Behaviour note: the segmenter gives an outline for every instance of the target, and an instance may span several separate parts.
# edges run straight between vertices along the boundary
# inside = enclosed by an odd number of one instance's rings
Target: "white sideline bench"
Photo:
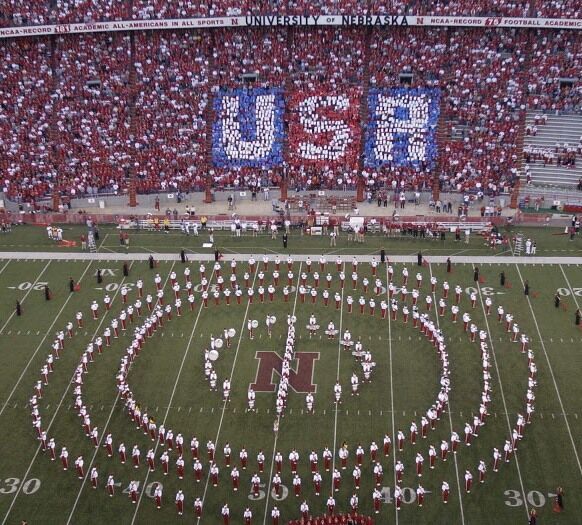
[[[137,229],[149,231],[163,231],[165,226],[164,221],[160,220],[156,225],[153,220],[147,219],[140,219],[139,221],[130,223],[127,222],[119,226],[120,229]],[[168,221],[168,229],[183,231],[183,222],[188,224],[191,232],[195,227],[200,231],[202,227],[200,220],[172,220]],[[215,231],[223,231],[221,230],[231,231],[234,226],[234,221],[229,219],[227,220],[207,220],[206,227]],[[241,221],[242,231],[251,231],[256,228],[260,231],[265,231],[266,226],[264,224],[259,227],[258,221]]]

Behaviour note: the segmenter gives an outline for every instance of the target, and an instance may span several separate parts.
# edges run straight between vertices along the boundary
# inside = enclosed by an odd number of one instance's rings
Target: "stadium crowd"
[[[133,0],[129,2],[117,2],[113,0],[8,0],[0,14],[0,26],[38,25],[56,23],[84,23],[127,19],[142,20],[215,16],[235,16],[277,14],[295,15],[340,14],[388,14],[458,16],[499,16],[524,17],[580,18],[582,11],[580,3],[574,0],[495,0],[491,2],[466,0],[438,1],[432,2],[428,11],[425,2],[418,0],[371,0],[364,2],[353,0],[292,0],[288,2],[274,4],[265,0],[236,2],[232,0],[214,0],[206,2],[195,0],[168,2],[161,0]]]
[[[563,87],[562,79],[574,77],[581,65],[582,45],[578,32],[465,29],[392,28],[390,32],[380,29],[334,28],[278,28],[134,33],[102,33],[44,38],[3,40],[0,45],[0,168],[4,175],[2,187],[12,200],[35,201],[57,189],[65,197],[126,192],[130,174],[136,175],[138,192],[201,190],[209,172],[217,188],[233,187],[257,190],[278,184],[285,173],[292,189],[354,188],[361,173],[370,192],[423,191],[433,186],[435,169],[439,172],[441,190],[499,195],[511,187],[521,162],[520,138],[524,134],[526,109],[580,112],[582,91],[578,79]],[[376,118],[385,93],[405,99],[413,89],[430,97],[431,89],[440,89],[437,112],[414,109],[412,118],[427,136],[417,136],[408,144],[390,138],[406,130],[401,120]],[[61,0],[63,17],[88,9],[93,17],[123,17],[123,7],[105,2],[76,2]],[[143,1],[132,3],[133,14],[150,9],[162,16],[177,16],[174,10],[195,11],[197,3],[173,4],[164,11],[164,3]],[[47,15],[41,2],[11,3],[33,21]],[[248,87],[259,88],[274,99],[260,110],[265,99],[249,95]],[[260,157],[261,141],[275,144],[267,156]],[[238,114],[243,103],[258,110]],[[576,154],[568,156],[568,165],[574,165]],[[225,6],[210,6],[209,11],[218,12]],[[248,140],[257,130],[258,140]],[[248,148],[260,148],[251,155]]]

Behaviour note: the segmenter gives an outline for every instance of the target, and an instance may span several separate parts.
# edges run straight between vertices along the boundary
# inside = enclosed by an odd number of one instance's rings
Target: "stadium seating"
[[[452,124],[463,132],[459,140],[448,140],[444,146],[442,182],[446,188],[461,191],[473,190],[496,193],[511,185],[512,175],[516,173],[518,162],[518,137],[521,131],[520,124],[525,116],[525,85],[527,61],[523,51],[528,46],[528,33],[515,31],[457,30],[451,36],[447,52],[455,58],[450,70],[451,75],[446,88],[446,113]]]
[[[210,37],[208,33],[153,33],[136,35],[134,64],[136,72],[134,116],[132,120],[134,136],[134,171],[139,181],[138,191],[147,192],[159,189],[171,191],[178,189],[187,189],[191,186],[201,189],[206,168],[206,123],[205,119],[208,103]]]
[[[521,165],[526,110],[579,113],[582,107],[580,83],[582,40],[578,31],[527,31],[515,29],[397,28],[278,27],[269,28],[133,33],[101,33],[0,41],[0,91],[3,101],[0,111],[0,167],[4,174],[3,186],[11,199],[36,200],[56,189],[67,196],[126,191],[130,174],[136,176],[138,192],[201,190],[209,172],[217,188],[254,188],[278,185],[284,172],[292,189],[353,189],[361,172],[370,191],[383,189],[396,195],[402,191],[430,189],[438,172],[442,190],[496,194],[509,190]],[[59,0],[58,20],[62,22],[133,17],[142,18],[220,14],[236,8],[227,1],[207,4],[137,0],[131,3]],[[54,19],[55,7],[45,9],[43,2],[20,3],[13,0],[0,23],[13,23],[16,10],[24,11],[21,22]],[[488,14],[534,8],[575,12],[578,6],[571,2],[541,4],[497,2]],[[415,97],[438,101],[426,120]],[[463,2],[435,4],[435,12],[471,8]],[[392,3],[390,9],[420,10],[420,3]],[[300,1],[284,6],[290,14],[305,7]],[[406,111],[383,97],[387,95],[403,101]],[[487,9],[475,3],[470,14],[484,14]],[[424,130],[406,136],[411,122]],[[269,6],[253,5],[248,12],[262,12]],[[269,144],[267,155],[260,156],[261,145]],[[340,3],[347,13],[351,3]],[[325,9],[319,2],[311,9]]]
[[[560,79],[575,79],[579,78],[582,65],[582,41],[578,35],[565,31],[557,31],[550,34],[539,31],[532,45],[532,56],[529,68],[530,72],[527,86],[528,100],[528,105],[531,109],[554,112],[558,110],[575,111],[579,112],[582,105],[582,93],[579,87],[579,80],[577,89],[574,81],[572,87],[561,87]]]
[[[36,25],[59,22],[63,23],[130,19],[154,19],[211,16],[237,16],[267,14],[309,15],[326,14],[381,14],[490,16],[580,18],[582,11],[579,1],[573,0],[496,0],[492,1],[456,0],[439,0],[430,3],[430,8],[421,0],[371,0],[364,2],[353,0],[292,0],[282,3],[275,3],[264,0],[243,1],[225,0],[214,0],[207,2],[196,0],[169,2],[162,0],[133,0],[129,2],[110,0],[7,0],[0,13],[0,26],[27,25]]]
[[[25,200],[38,199],[47,192],[55,174],[49,158],[51,148],[49,133],[51,115],[54,111],[51,102],[53,90],[53,75],[51,65],[51,53],[48,40],[43,39],[2,41],[0,49],[0,169],[3,175],[3,189],[11,198]]]
[[[60,191],[68,191],[74,186],[82,194],[88,186],[117,193],[131,161],[129,145],[129,103],[130,99],[129,78],[130,51],[129,36],[121,34],[98,34],[78,36],[74,35],[62,36],[57,39],[55,54],[55,76],[56,88],[52,97],[55,121],[55,163],[57,167]]]

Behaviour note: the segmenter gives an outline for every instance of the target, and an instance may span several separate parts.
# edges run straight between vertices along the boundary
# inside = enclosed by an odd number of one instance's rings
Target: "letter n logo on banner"
[[[437,152],[436,145],[436,130],[439,113],[440,90],[435,88],[387,88],[385,89],[370,89],[368,99],[369,121],[366,133],[365,156],[365,165],[374,168],[384,166],[432,168],[435,164]]]
[[[282,165],[283,124],[284,102],[281,89],[247,89],[221,90],[214,99],[215,120],[213,125],[212,148],[213,164],[218,167],[273,167]]]
[[[290,369],[289,382],[290,385],[296,393],[307,393],[311,392],[315,393],[317,389],[317,385],[313,384],[314,367],[315,361],[319,359],[319,352],[296,352],[295,357],[298,363],[296,370]],[[273,382],[273,372],[281,375],[283,360],[276,352],[270,351],[260,351],[255,353],[255,358],[259,360],[255,381],[250,387],[257,392],[275,392],[276,386]]]

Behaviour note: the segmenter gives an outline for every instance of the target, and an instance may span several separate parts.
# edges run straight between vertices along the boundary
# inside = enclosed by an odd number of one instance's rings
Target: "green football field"
[[[500,251],[498,263],[482,262],[479,256],[495,255],[476,238],[469,244],[371,238],[362,246],[338,242],[346,279],[341,289],[334,252],[322,273],[316,260],[328,241],[291,236],[291,253],[312,255],[314,261],[305,285],[315,288],[314,271],[321,273],[316,303],[301,300],[298,284],[307,268],[303,257],[294,256],[292,286],[287,303],[281,292],[288,279],[284,255],[274,297],[248,302],[243,274],[250,269],[244,260],[237,264],[237,282],[246,291],[239,305],[233,296],[228,307],[222,295],[217,306],[211,293],[207,309],[202,305],[199,265],[191,252],[189,263],[161,260],[153,271],[139,257],[129,262],[129,276],[123,277],[121,260],[61,260],[39,255],[38,260],[0,259],[0,365],[0,419],[3,431],[0,489],[0,517],[3,523],[142,523],[196,522],[193,505],[196,496],[203,500],[202,524],[222,524],[221,507],[228,502],[232,523],[243,523],[242,512],[249,506],[256,524],[270,523],[273,506],[280,508],[283,523],[300,518],[299,503],[307,501],[312,516],[323,516],[332,487],[331,473],[323,468],[322,450],[327,446],[333,453],[333,465],[341,470],[341,487],[334,495],[337,514],[349,512],[349,497],[358,492],[360,513],[373,516],[376,523],[431,524],[525,523],[529,510],[536,509],[542,523],[581,523],[572,502],[582,488],[582,381],[582,330],[574,324],[574,313],[582,303],[582,273],[576,264],[520,264]],[[72,377],[86,346],[106,330],[124,307],[119,290],[126,284],[130,303],[137,299],[136,282],[143,279],[144,295],[155,294],[154,275],[159,273],[165,286],[164,300],[173,299],[168,275],[174,270],[181,287],[182,315],[168,320],[145,343],[126,378],[142,410],[169,429],[184,436],[185,478],[179,481],[176,471],[177,450],[170,451],[170,473],[164,477],[159,459],[165,448],[136,428],[117,393],[116,376],[120,361],[132,340],[134,328],[145,321],[137,317],[89,366],[81,392],[99,435],[99,448],[86,436],[74,405]],[[444,333],[451,373],[449,408],[426,437],[411,445],[408,435],[412,420],[417,423],[435,401],[440,388],[441,361],[429,340],[401,316],[404,302],[411,308],[411,294],[403,301],[399,292],[397,320],[380,318],[380,300],[387,300],[387,266],[379,266],[377,276],[382,282],[381,294],[375,295],[371,264],[360,261],[355,291],[352,284],[352,253],[376,253],[383,245],[392,253],[438,255],[474,256],[470,259],[454,259],[451,274],[444,264],[393,263],[395,287],[401,288],[404,265],[410,272],[408,290],[415,288],[417,271],[423,276],[418,305],[423,313],[427,294],[434,300],[430,315]],[[499,304],[509,311],[534,350],[537,369],[535,412],[514,457],[493,473],[492,448],[502,449],[524,408],[528,381],[527,357],[496,317]],[[256,412],[246,412],[248,385],[278,384],[280,378],[271,365],[284,355],[288,315],[296,315],[297,336],[292,374],[299,391],[291,389],[278,432],[274,432],[276,393],[256,390]],[[36,438],[28,403],[56,335],[71,320],[75,325],[38,404],[44,430],[55,439],[57,458],[53,463]],[[463,444],[465,425],[478,412],[484,380],[478,342],[471,343],[460,319],[464,311],[488,337],[492,393],[488,417],[469,447]],[[233,241],[226,232],[220,239],[224,254],[221,271],[229,285],[231,252],[256,252],[257,266],[248,283],[258,290],[263,253],[280,249],[280,241],[247,238]],[[199,241],[172,234],[131,234],[130,252],[201,251]],[[339,343],[346,328],[371,352],[375,363],[371,383],[360,383],[360,396],[350,396],[350,378],[355,371],[362,379],[361,366]],[[57,250],[37,228],[23,227],[0,239],[3,251]],[[211,391],[204,374],[204,349],[228,327],[237,331],[230,348],[222,347],[214,364],[220,391]],[[579,239],[571,243],[551,231],[535,230],[539,255],[579,256]],[[368,447],[373,440],[380,446],[378,458],[384,470],[381,512],[374,515],[372,496],[374,480]],[[428,469],[428,448],[450,438],[453,429],[462,437],[458,453]],[[239,466],[239,452],[244,446],[249,454],[248,469],[240,471],[240,489],[234,492],[222,449],[228,441],[232,450],[232,464]],[[288,453],[295,448],[300,454],[301,497],[294,496]],[[315,449],[323,479],[321,496],[314,493],[308,455]],[[397,512],[394,500],[395,462],[404,463],[402,509]],[[215,442],[219,479],[217,488],[210,482],[206,443]],[[190,449],[191,436],[199,438],[203,475],[196,483]],[[99,253],[121,252],[114,229],[104,228]],[[249,493],[260,450],[266,457],[258,498]],[[284,456],[280,496],[273,491],[274,455],[278,450]],[[360,489],[355,491],[352,475],[359,443],[365,448]],[[186,300],[184,268],[190,266],[196,304],[191,312]],[[435,315],[444,280],[451,284],[444,317]],[[565,510],[558,515],[551,509],[557,486],[564,488]],[[458,323],[452,323],[451,312],[457,283],[462,289]],[[314,414],[305,412],[305,383],[316,393]],[[185,516],[178,517],[173,499],[180,488],[185,494]],[[231,401],[224,404],[220,385],[226,377],[232,381]],[[139,483],[139,502],[132,504],[127,489],[131,480]],[[348,468],[342,471],[337,452],[343,444],[349,451]],[[152,496],[157,483],[163,486],[162,509],[156,509]],[[328,271],[332,276],[329,305],[325,307],[322,296]],[[156,469],[149,473],[144,456],[150,448],[155,450]],[[73,464],[78,455],[84,457],[85,477],[79,480]],[[322,328],[310,338],[306,326],[312,313]],[[274,256],[271,252],[263,286],[273,283]],[[58,458],[63,445],[69,450],[69,469],[65,473]],[[218,281],[212,263],[205,263],[211,292]],[[117,481],[115,497],[109,497],[104,486],[109,474]],[[336,406],[332,389],[337,379],[343,387],[342,403]],[[141,450],[141,465],[134,469],[130,457],[134,444]],[[478,483],[477,465],[483,459],[488,467],[484,484]],[[388,457],[381,452],[384,434],[392,436],[393,446]],[[418,507],[415,491],[420,482],[427,492],[423,507]],[[99,470],[98,488],[93,490],[87,474],[93,466]],[[115,455],[108,459],[103,438],[111,432]],[[126,445],[129,460],[123,466],[116,451],[121,441]],[[475,482],[470,493],[465,492],[464,471],[471,470]],[[423,477],[416,476],[415,457],[419,451],[424,457]],[[331,320],[341,335],[330,341],[324,332]],[[402,451],[394,447],[398,430],[403,430],[407,438]],[[449,504],[441,501],[441,482],[450,483]],[[277,316],[270,338],[265,325],[266,315]],[[93,320],[89,306],[94,299],[100,304],[98,320]],[[246,328],[249,320],[259,321],[252,341]],[[106,294],[112,298],[112,308],[105,312],[102,301]],[[69,277],[79,283],[80,290],[69,293]],[[78,328],[74,316],[81,310],[85,326]],[[358,297],[366,297],[365,313],[360,315]],[[493,301],[491,316],[484,313],[487,297]],[[559,309],[553,306],[557,290],[563,296]],[[474,264],[480,267],[480,281],[473,282]],[[53,299],[45,301],[44,284],[49,285]],[[436,292],[431,294],[430,277],[437,278]],[[22,316],[15,315],[16,300],[22,304]],[[374,315],[369,312],[370,297],[376,300]],[[531,289],[527,298],[522,291],[526,279]],[[474,309],[470,302],[470,292],[478,294]],[[363,278],[370,279],[369,291],[363,291]],[[506,274],[506,286],[500,286],[499,273]],[[349,313],[348,296],[354,297],[353,311]],[[95,279],[98,268],[104,277],[101,284]],[[339,309],[335,304],[335,292],[341,296]]]
[[[297,229],[292,229],[289,237],[288,252],[320,255],[322,252],[334,254],[376,254],[384,247],[388,253],[415,254],[421,249],[423,254],[468,256],[485,255],[503,256],[511,254],[511,248],[503,245],[492,251],[477,234],[470,235],[469,243],[454,241],[454,234],[448,233],[444,241],[415,238],[410,236],[388,237],[378,234],[368,234],[363,244],[350,242],[346,233],[341,233],[334,248],[327,237],[300,235]],[[213,253],[214,249],[202,247],[209,239],[208,233],[201,231],[198,236],[187,236],[177,230],[172,230],[167,234],[160,232],[128,230],[129,246],[121,246],[119,240],[119,230],[114,226],[103,224],[100,228],[100,238],[97,242],[99,253],[176,253],[182,248],[191,255]],[[63,225],[64,240],[76,242],[76,246],[59,246],[47,238],[46,229],[42,226],[26,225],[15,227],[11,234],[0,235],[0,251],[52,251],[66,253],[80,252],[80,236],[87,231],[84,226]],[[517,232],[536,240],[538,256],[582,256],[582,240],[579,235],[574,241],[570,241],[563,228],[541,228],[514,226],[507,229],[502,227],[501,233],[513,237]],[[239,238],[233,237],[230,231],[216,230],[214,234],[215,245],[226,255],[240,253],[258,254],[267,253],[278,253],[283,251],[281,232],[274,241],[268,233],[254,237],[248,232]]]

